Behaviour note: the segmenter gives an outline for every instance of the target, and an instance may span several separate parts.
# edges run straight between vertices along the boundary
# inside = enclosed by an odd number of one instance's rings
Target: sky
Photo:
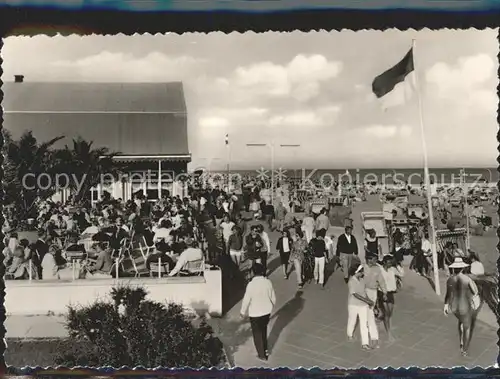
[[[4,81],[10,81],[16,73],[25,75],[25,81],[156,82],[183,81],[188,112],[189,147],[195,167],[224,168],[229,161],[232,168],[270,167],[273,149],[275,167],[342,168],[423,167],[423,154],[418,99],[414,92],[404,103],[388,108],[372,94],[371,85],[374,78],[403,58],[415,38],[414,58],[430,167],[495,167],[498,153],[496,136],[498,45],[496,29],[471,30],[369,31],[266,33],[233,33],[97,36],[7,37],[2,50]],[[269,144],[262,147],[250,147],[246,144]],[[225,145],[225,134],[229,134],[229,149]]]

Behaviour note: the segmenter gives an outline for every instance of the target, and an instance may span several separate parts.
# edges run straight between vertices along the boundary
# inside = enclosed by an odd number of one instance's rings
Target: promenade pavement
[[[443,297],[436,294],[427,280],[408,270],[407,262],[403,289],[397,295],[392,328],[397,341],[389,343],[382,324],[379,324],[381,348],[367,352],[361,350],[358,329],[355,333],[356,341],[348,342],[346,336],[347,310],[347,287],[340,272],[335,272],[328,277],[324,290],[315,284],[306,285],[303,290],[298,291],[294,272],[287,281],[279,268],[270,274],[277,295],[277,303],[269,325],[269,341],[271,356],[266,364],[257,359],[248,320],[241,320],[239,314],[241,302],[235,305],[222,320],[213,319],[211,322],[225,346],[232,365],[244,368],[257,367],[271,367],[308,368],[316,366],[324,369],[337,367],[346,368],[406,367],[415,366],[423,367],[490,366],[496,362],[498,354],[497,322],[492,312],[485,306],[482,310],[477,322],[470,349],[470,356],[465,358],[460,355],[457,327],[457,321],[454,316],[443,316]],[[362,252],[361,212],[378,210],[378,202],[373,200],[356,204],[353,210],[354,232]],[[276,268],[278,256],[274,255],[270,259],[269,267]],[[271,233],[272,244],[278,237],[278,233]],[[445,292],[444,281],[440,287]]]

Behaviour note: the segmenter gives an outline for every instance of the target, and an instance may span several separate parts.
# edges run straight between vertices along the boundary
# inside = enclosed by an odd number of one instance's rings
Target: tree
[[[221,341],[215,337],[212,329],[203,319],[197,327],[178,304],[167,304],[146,300],[146,291],[142,288],[119,287],[111,291],[112,302],[96,301],[93,305],[77,308],[70,306],[67,318],[67,328],[69,332],[69,348],[59,354],[55,364],[71,367],[78,365],[120,367],[124,365],[131,367],[137,366],[152,367],[207,367],[220,366],[225,360],[223,347]]]
[[[4,180],[5,200],[4,204],[13,205],[16,210],[17,214],[16,218],[20,220],[26,220],[27,218],[36,216],[36,211],[35,206],[38,198],[45,199],[53,195],[56,191],[53,180],[58,170],[54,162],[54,150],[51,149],[55,143],[65,137],[59,136],[40,144],[33,135],[31,131],[25,132],[18,141],[13,140],[10,132],[4,131],[4,146],[3,151],[4,157]]]
[[[85,198],[91,189],[93,187],[100,183],[104,174],[116,177],[120,173],[119,166],[113,158],[117,153],[110,153],[108,149],[104,147],[93,149],[93,141],[87,141],[80,137],[73,139],[72,149],[66,145],[64,149],[57,151],[55,156],[59,171],[68,175],[71,179],[68,184],[70,189],[74,196],[73,199],[76,204],[81,203]]]

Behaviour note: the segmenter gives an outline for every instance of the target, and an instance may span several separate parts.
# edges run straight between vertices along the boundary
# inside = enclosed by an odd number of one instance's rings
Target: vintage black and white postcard
[[[498,29],[393,31],[362,31],[177,34],[97,36],[7,37],[3,47],[4,208],[7,364],[17,366],[240,367],[339,368],[492,366],[498,357],[497,209],[499,200],[497,185]]]

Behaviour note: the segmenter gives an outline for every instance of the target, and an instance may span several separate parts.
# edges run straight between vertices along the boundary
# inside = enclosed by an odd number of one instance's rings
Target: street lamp
[[[280,147],[285,148],[298,148],[302,145],[298,144],[281,144]],[[294,166],[294,182],[296,179],[296,169]],[[296,157],[296,151],[295,149],[293,156]]]

